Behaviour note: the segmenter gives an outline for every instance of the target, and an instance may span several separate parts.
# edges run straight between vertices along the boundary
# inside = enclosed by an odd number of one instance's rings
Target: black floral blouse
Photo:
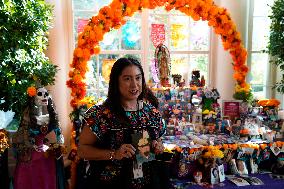
[[[96,147],[104,149],[118,149],[122,144],[131,143],[131,134],[136,133],[142,133],[145,129],[149,134],[150,137],[153,141],[162,136],[165,130],[165,125],[163,124],[161,116],[158,110],[147,102],[143,102],[143,108],[136,111],[125,111],[126,117],[129,119],[126,121],[114,115],[106,105],[102,105],[94,106],[85,113],[85,122],[99,139]],[[108,161],[90,161],[91,166],[90,170],[91,172],[93,186],[118,186],[118,184],[126,188],[133,188],[137,189],[142,188],[149,188],[149,184],[151,181],[151,162],[145,162],[142,167],[143,173],[143,177],[136,179],[133,176],[133,159],[125,159],[120,160]]]

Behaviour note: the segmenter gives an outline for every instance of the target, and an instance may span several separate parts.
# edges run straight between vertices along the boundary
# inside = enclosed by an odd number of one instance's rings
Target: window
[[[252,87],[253,94],[258,98],[268,98],[268,91],[271,87],[271,82],[267,79],[271,76],[269,76],[269,57],[267,53],[263,52],[266,48],[269,38],[269,31],[270,21],[269,17],[270,11],[270,7],[273,3],[273,0],[252,0],[250,3],[250,8],[248,34],[249,34],[248,39],[248,64],[251,70],[249,77],[250,82]]]
[[[133,17],[129,18],[128,22],[118,30],[114,30],[104,35],[104,40],[100,42],[101,52],[98,56],[93,56],[88,63],[89,67],[89,71],[86,76],[88,85],[87,94],[99,97],[106,97],[108,85],[108,76],[113,62],[118,58],[125,55],[135,56],[140,60],[145,71],[145,76],[147,81],[152,80],[155,75],[153,71],[155,47],[153,41],[153,35],[157,35],[153,29],[156,25],[164,30],[165,37],[164,44],[169,48],[171,59],[171,74],[181,74],[186,81],[190,80],[191,70],[198,69],[207,80],[209,77],[209,65],[210,45],[209,41],[210,37],[210,29],[205,21],[195,22],[189,17],[177,11],[166,12],[163,7],[153,10],[144,10],[140,13],[136,13]],[[73,0],[73,20],[74,44],[76,43],[78,33],[82,30],[83,26],[87,23],[88,19],[97,14],[101,7],[110,4],[111,0],[100,1],[96,0]]]
[[[181,74],[184,79],[188,82],[192,70],[196,69],[200,70],[201,75],[205,75],[204,76],[206,80],[210,77],[208,75],[209,57],[209,53],[210,45],[209,41],[210,37],[210,30],[206,21],[201,21],[195,22],[189,17],[177,11],[166,12],[162,7],[149,11],[148,22],[148,31],[151,32],[152,30],[153,24],[164,24],[165,28],[166,39],[164,43],[169,49],[171,58],[171,74]],[[155,48],[153,43],[151,40],[151,34],[149,34],[149,39],[149,52],[147,52],[149,59],[149,66],[153,65],[154,61],[154,54]],[[150,67],[149,72],[153,75],[151,72],[152,69]]]

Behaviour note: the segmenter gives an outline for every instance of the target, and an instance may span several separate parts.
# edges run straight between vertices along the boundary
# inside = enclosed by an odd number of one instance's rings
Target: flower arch
[[[245,80],[248,68],[245,64],[247,55],[247,51],[242,44],[240,33],[237,31],[236,26],[226,8],[216,6],[213,0],[113,0],[109,5],[100,9],[98,15],[92,17],[88,23],[84,28],[83,32],[79,34],[77,47],[74,49],[73,58],[69,75],[70,79],[67,81],[67,85],[71,90],[72,99],[70,103],[75,110],[80,101],[85,97],[86,93],[85,73],[87,72],[87,62],[93,54],[99,54],[100,52],[99,42],[103,39],[104,34],[108,32],[112,29],[117,29],[126,23],[127,17],[131,17],[135,12],[144,10],[144,8],[153,9],[157,7],[164,6],[167,11],[175,9],[191,17],[196,21],[201,20],[208,20],[208,25],[214,28],[214,32],[220,36],[225,50],[229,51],[233,61],[233,66],[234,72],[233,76],[236,81],[235,94],[241,92],[246,93],[250,93],[250,85]]]

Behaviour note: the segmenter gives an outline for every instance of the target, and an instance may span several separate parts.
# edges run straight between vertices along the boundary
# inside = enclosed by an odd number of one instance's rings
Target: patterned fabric
[[[18,162],[15,170],[14,177],[15,178],[14,183],[14,189],[58,189],[56,179],[56,166],[54,158],[50,157],[46,158],[42,152],[32,151],[31,154],[31,160],[28,162]]]
[[[165,130],[159,111],[151,105],[143,101],[143,108],[137,111],[125,111],[128,120],[124,120],[114,115],[106,105],[94,106],[87,111],[85,115],[85,125],[88,125],[94,133],[99,139],[97,147],[107,149],[118,149],[122,144],[131,143],[131,134],[136,133],[142,133],[145,129],[149,134],[151,139],[154,140],[162,136]],[[95,171],[91,173],[94,176],[91,178],[97,179],[96,183],[112,183],[121,182],[125,188],[133,188],[137,189],[146,187],[146,185],[150,183],[151,177],[151,162],[147,162],[143,163],[143,178],[134,179],[132,170],[133,166],[133,160],[127,159],[119,161],[118,160],[112,161],[92,161],[90,165],[96,167]]]
[[[62,154],[56,154],[56,157],[52,156],[45,157],[50,154],[46,147],[47,141],[46,135],[53,131],[56,138],[56,144],[63,144],[64,141],[60,126],[58,119],[58,115],[56,112],[51,98],[48,98],[48,107],[42,107],[47,109],[44,115],[48,115],[49,119],[48,124],[39,124],[36,117],[40,115],[39,107],[34,104],[34,100],[31,100],[29,106],[25,110],[18,130],[13,137],[13,144],[17,157],[17,164],[14,175],[14,188],[17,189],[64,189],[64,171],[63,158],[56,159]],[[49,149],[52,150],[51,145]]]

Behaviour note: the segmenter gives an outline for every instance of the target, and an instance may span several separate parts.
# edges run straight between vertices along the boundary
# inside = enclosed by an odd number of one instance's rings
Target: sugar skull
[[[35,97],[35,104],[38,106],[48,105],[48,100],[49,94],[47,90],[43,87],[41,87],[37,89],[37,95]]]

